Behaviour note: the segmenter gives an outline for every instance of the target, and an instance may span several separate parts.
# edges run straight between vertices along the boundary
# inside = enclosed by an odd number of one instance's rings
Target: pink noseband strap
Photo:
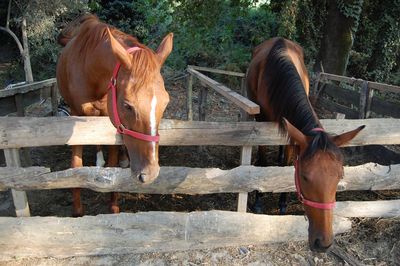
[[[128,135],[134,138],[150,142],[159,142],[159,135],[150,135],[142,133],[128,129],[121,123],[117,107],[117,78],[119,70],[121,66],[120,62],[117,62],[116,66],[114,68],[112,77],[109,85],[109,89],[111,89],[112,97],[112,106],[114,121],[115,124],[117,129],[117,132],[121,134]],[[132,47],[127,50],[130,54],[141,49],[140,47]]]

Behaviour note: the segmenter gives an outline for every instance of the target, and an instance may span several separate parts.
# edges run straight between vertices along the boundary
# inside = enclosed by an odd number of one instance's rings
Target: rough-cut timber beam
[[[135,178],[131,178],[129,169],[114,168],[87,167],[70,169],[62,171],[32,176],[1,176],[0,181],[0,190],[11,188],[21,190],[56,189],[80,187],[102,192],[120,191],[137,193],[168,194],[180,193],[185,194],[231,193],[250,192],[256,190],[264,192],[291,192],[295,191],[293,176],[294,171],[292,166],[282,167],[265,167],[241,166],[230,170],[223,170],[216,168],[162,167],[158,179],[152,184],[142,184]],[[383,166],[373,163],[368,163],[363,165],[349,167],[345,167],[345,177],[339,182],[338,190],[373,190],[400,189],[400,165]]]
[[[117,134],[108,117],[48,117],[44,118],[22,117],[1,117],[0,122],[0,149],[41,146],[62,145],[103,145],[122,144],[121,138]],[[160,145],[180,146],[191,145],[217,145],[240,146],[263,145],[283,145],[287,143],[285,138],[279,136],[278,129],[274,123],[262,122],[212,122],[163,120],[160,126]],[[340,119],[320,120],[327,131],[339,134],[356,128],[361,125],[367,126],[359,135],[350,142],[348,146],[370,145],[374,144],[383,145],[400,144],[400,119],[386,118],[388,119],[376,119],[354,120]]]
[[[5,90],[0,90],[0,98],[6,97],[13,96],[17,94],[21,94],[36,90],[41,89],[52,86],[56,83],[56,79],[55,78],[51,78],[51,79],[44,80],[22,85],[14,86],[13,88]]]
[[[50,168],[48,168],[35,166],[33,167],[22,168],[20,167],[0,167],[0,180],[4,178],[8,180],[23,179],[32,177],[40,175],[45,173],[49,173],[50,172]],[[0,182],[1,185],[1,181]]]
[[[169,212],[153,212],[130,214],[87,216],[80,218],[39,217],[22,218],[0,217],[0,259],[12,259],[26,257],[61,257],[122,254],[126,253],[161,252],[198,249],[289,241],[306,240],[308,223],[303,216],[271,216],[232,212],[218,211],[208,211],[204,212],[181,213]],[[335,217],[334,226],[335,233],[341,233],[351,229],[351,222],[345,218]]]
[[[336,215],[343,217],[354,217],[377,218],[391,218],[396,217],[396,218],[400,217],[400,200],[383,200],[379,201],[353,201],[337,202],[337,205],[334,211]]]
[[[201,73],[189,67],[188,72],[192,74],[197,78],[204,84],[210,87],[230,101],[239,107],[247,112],[247,113],[252,115],[260,113],[260,106],[255,103],[251,101],[247,98],[233,91],[229,88],[212,79]]]

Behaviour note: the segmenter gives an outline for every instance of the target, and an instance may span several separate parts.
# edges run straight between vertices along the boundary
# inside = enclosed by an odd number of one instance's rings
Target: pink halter
[[[155,136],[145,134],[131,130],[127,129],[121,122],[118,114],[117,105],[117,92],[116,94],[117,86],[117,78],[119,70],[121,66],[120,62],[117,62],[113,71],[113,73],[109,86],[109,90],[111,87],[112,97],[112,107],[113,111],[114,121],[116,125],[117,131],[119,134],[123,134],[128,135],[134,138],[150,142],[155,141],[153,142],[158,142],[159,140],[159,135],[155,135]],[[132,47],[127,50],[127,52],[132,53],[141,49],[140,47]]]
[[[305,199],[301,191],[300,185],[299,166],[299,156],[295,161],[294,165],[295,169],[295,175],[294,173],[295,178],[295,182],[296,190],[299,201],[303,203],[305,205],[315,208],[327,210],[333,209],[335,206],[335,202],[325,203],[320,203]],[[325,130],[321,128],[315,128],[311,131],[322,132]]]

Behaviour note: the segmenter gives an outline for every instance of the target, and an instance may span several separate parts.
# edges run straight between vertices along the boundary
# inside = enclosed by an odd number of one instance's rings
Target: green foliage
[[[400,84],[399,79],[396,78],[399,70],[400,46],[400,23],[397,16],[400,12],[400,0],[391,1],[377,0],[379,1],[365,0],[364,7],[361,16],[359,28],[355,40],[348,67],[348,71],[351,75],[365,79],[396,84]]]
[[[136,36],[139,40],[143,40],[150,33],[146,27],[145,22],[145,16],[139,9],[140,4],[136,1],[122,0],[115,0],[113,1],[104,1],[103,0],[104,4],[98,3],[94,1],[89,5],[96,8],[93,10],[99,18],[109,24],[114,26],[120,30],[131,35]]]
[[[208,1],[206,6],[201,1],[181,1],[175,6],[174,21],[172,29],[175,33],[176,38],[175,42],[174,55],[172,59],[174,65],[182,70],[187,64],[206,65],[210,67],[218,67],[236,71],[245,71],[250,60],[251,50],[263,41],[276,35],[276,28],[275,17],[270,10],[267,5],[253,6],[254,2],[248,1]]]
[[[144,43],[155,50],[167,32],[174,32],[174,50],[166,63],[174,69],[183,70],[189,64],[193,64],[227,69],[234,71],[245,71],[249,63],[252,49],[265,40],[275,36],[283,36],[298,42],[304,49],[306,62],[310,70],[320,49],[321,40],[324,34],[324,26],[327,15],[327,0],[268,0],[208,0],[206,5],[203,0],[144,0],[140,1],[124,0],[81,0],[76,1],[62,0],[49,1],[41,0],[13,0],[12,26],[18,36],[21,16],[27,17],[31,58],[35,80],[55,76],[55,66],[60,48],[56,41],[56,37],[63,26],[80,14],[89,11],[98,15],[101,19],[125,32],[135,36]],[[400,82],[397,74],[399,73],[400,27],[398,17],[400,13],[400,0],[389,1],[379,0],[336,0],[339,10],[347,17],[356,18],[354,31],[358,28],[347,72],[353,76],[387,82],[395,81]],[[1,10],[1,15],[6,12]]]
[[[340,11],[344,16],[348,18],[352,18],[354,23],[352,27],[352,31],[356,33],[359,23],[360,15],[361,13],[364,0],[337,0],[337,5]]]
[[[61,28],[62,20],[70,21],[76,17],[80,13],[87,11],[87,5],[79,1],[57,0],[52,1],[38,0],[16,0],[12,2],[11,26],[17,36],[21,35],[20,26],[23,15],[27,19],[27,31],[33,76],[35,80],[47,79],[55,76],[55,68],[60,48],[56,41],[57,36]],[[21,77],[22,66],[10,69],[11,75]]]

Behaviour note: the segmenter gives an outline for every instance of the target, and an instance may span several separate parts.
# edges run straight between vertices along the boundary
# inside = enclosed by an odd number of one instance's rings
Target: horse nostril
[[[138,177],[139,179],[142,183],[146,183],[148,180],[148,176],[144,173],[140,173]]]
[[[320,239],[317,238],[314,243],[314,248],[316,249],[320,249],[321,248],[321,244]]]
[[[314,246],[312,248],[313,251],[320,252],[326,252],[331,246],[332,245],[324,246],[323,247],[321,240],[318,238],[317,238],[314,243]]]

